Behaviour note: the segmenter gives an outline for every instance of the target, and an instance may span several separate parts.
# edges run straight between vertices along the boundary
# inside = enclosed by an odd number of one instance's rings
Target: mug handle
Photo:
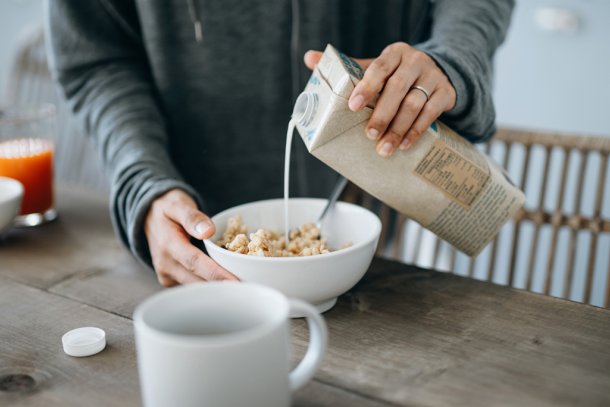
[[[297,367],[293,369],[289,376],[290,388],[293,392],[302,387],[311,380],[321,364],[322,360],[327,348],[328,334],[326,325],[318,310],[313,306],[307,303],[297,299],[289,299],[290,309],[291,316],[293,314],[304,315],[307,321],[310,334],[309,339],[309,345],[305,355]]]

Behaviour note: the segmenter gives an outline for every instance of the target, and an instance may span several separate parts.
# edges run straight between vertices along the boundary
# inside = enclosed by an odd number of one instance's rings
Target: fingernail
[[[372,140],[376,140],[379,134],[379,133],[376,129],[372,128],[369,128],[366,134],[369,139]]]
[[[406,150],[410,147],[411,141],[409,138],[404,138],[399,147],[402,150]]]
[[[378,152],[382,157],[386,157],[389,156],[392,150],[392,144],[389,142],[385,142],[379,150]]]
[[[362,95],[356,95],[356,96],[350,99],[348,105],[351,111],[356,111],[363,107],[364,103],[364,99]]]
[[[196,225],[195,230],[200,236],[204,235],[205,233],[209,231],[212,226],[212,224],[208,221],[202,221]]]
[[[406,144],[403,148],[403,150],[407,150],[411,148],[412,147],[414,142],[416,142],[419,138],[418,133],[414,131],[410,130],[412,131],[407,132],[405,138],[401,144]]]

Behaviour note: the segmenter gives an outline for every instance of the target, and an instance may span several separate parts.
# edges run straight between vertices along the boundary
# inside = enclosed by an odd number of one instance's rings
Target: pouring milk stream
[[[389,158],[382,158],[375,151],[374,142],[364,137],[364,129],[373,110],[369,107],[353,113],[348,106],[348,98],[365,71],[354,61],[328,45],[303,92],[296,101],[287,136],[284,188],[284,197],[287,204],[289,160],[293,125],[297,129],[309,152],[367,192],[420,224],[468,255],[475,256],[494,238],[501,228],[524,204],[525,196],[508,178],[504,171],[470,143],[440,122],[436,121],[408,151],[398,151]],[[288,242],[288,208],[285,204],[286,238]]]
[[[288,203],[289,197],[289,187],[290,161],[292,141],[295,125],[296,124],[294,119],[291,119],[288,126],[286,138],[285,152],[284,171],[284,224],[286,248],[290,240],[289,217]]]

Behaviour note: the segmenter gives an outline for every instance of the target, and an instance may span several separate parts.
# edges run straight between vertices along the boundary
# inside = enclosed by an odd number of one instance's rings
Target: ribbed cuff
[[[181,189],[192,197],[196,202],[200,210],[203,206],[203,202],[199,194],[189,185],[182,181],[174,179],[168,179],[157,181],[149,181],[144,185],[140,186],[137,200],[130,209],[124,232],[120,234],[125,243],[136,258],[144,265],[153,270],[152,261],[148,244],[144,231],[144,224],[146,216],[153,201],[170,190],[177,189]],[[113,197],[113,204],[115,208],[111,211],[113,215],[113,222],[116,228],[119,228],[119,233],[121,227],[116,215],[116,201]]]

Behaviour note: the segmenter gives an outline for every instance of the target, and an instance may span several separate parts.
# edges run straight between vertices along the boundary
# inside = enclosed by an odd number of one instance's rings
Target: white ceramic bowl
[[[327,241],[331,248],[335,249],[348,242],[353,243],[350,247],[326,254],[303,257],[280,258],[251,256],[232,252],[215,244],[226,228],[228,219],[237,215],[241,216],[250,233],[260,228],[284,232],[284,201],[279,199],[254,202],[238,206],[221,212],[212,218],[217,230],[214,236],[204,242],[209,255],[219,264],[236,275],[242,280],[260,283],[275,288],[287,296],[304,300],[316,306],[321,313],[334,306],[338,296],[352,288],[362,277],[372,261],[381,231],[381,223],[378,217],[368,210],[350,203],[338,202],[333,211],[329,213],[322,227],[322,235]],[[298,198],[289,200],[289,220],[291,229],[306,223],[316,221],[328,200],[322,199]]]
[[[14,179],[5,177],[0,177],[0,233],[1,233],[11,227],[16,216],[18,215],[24,192],[23,185],[18,181]]]

